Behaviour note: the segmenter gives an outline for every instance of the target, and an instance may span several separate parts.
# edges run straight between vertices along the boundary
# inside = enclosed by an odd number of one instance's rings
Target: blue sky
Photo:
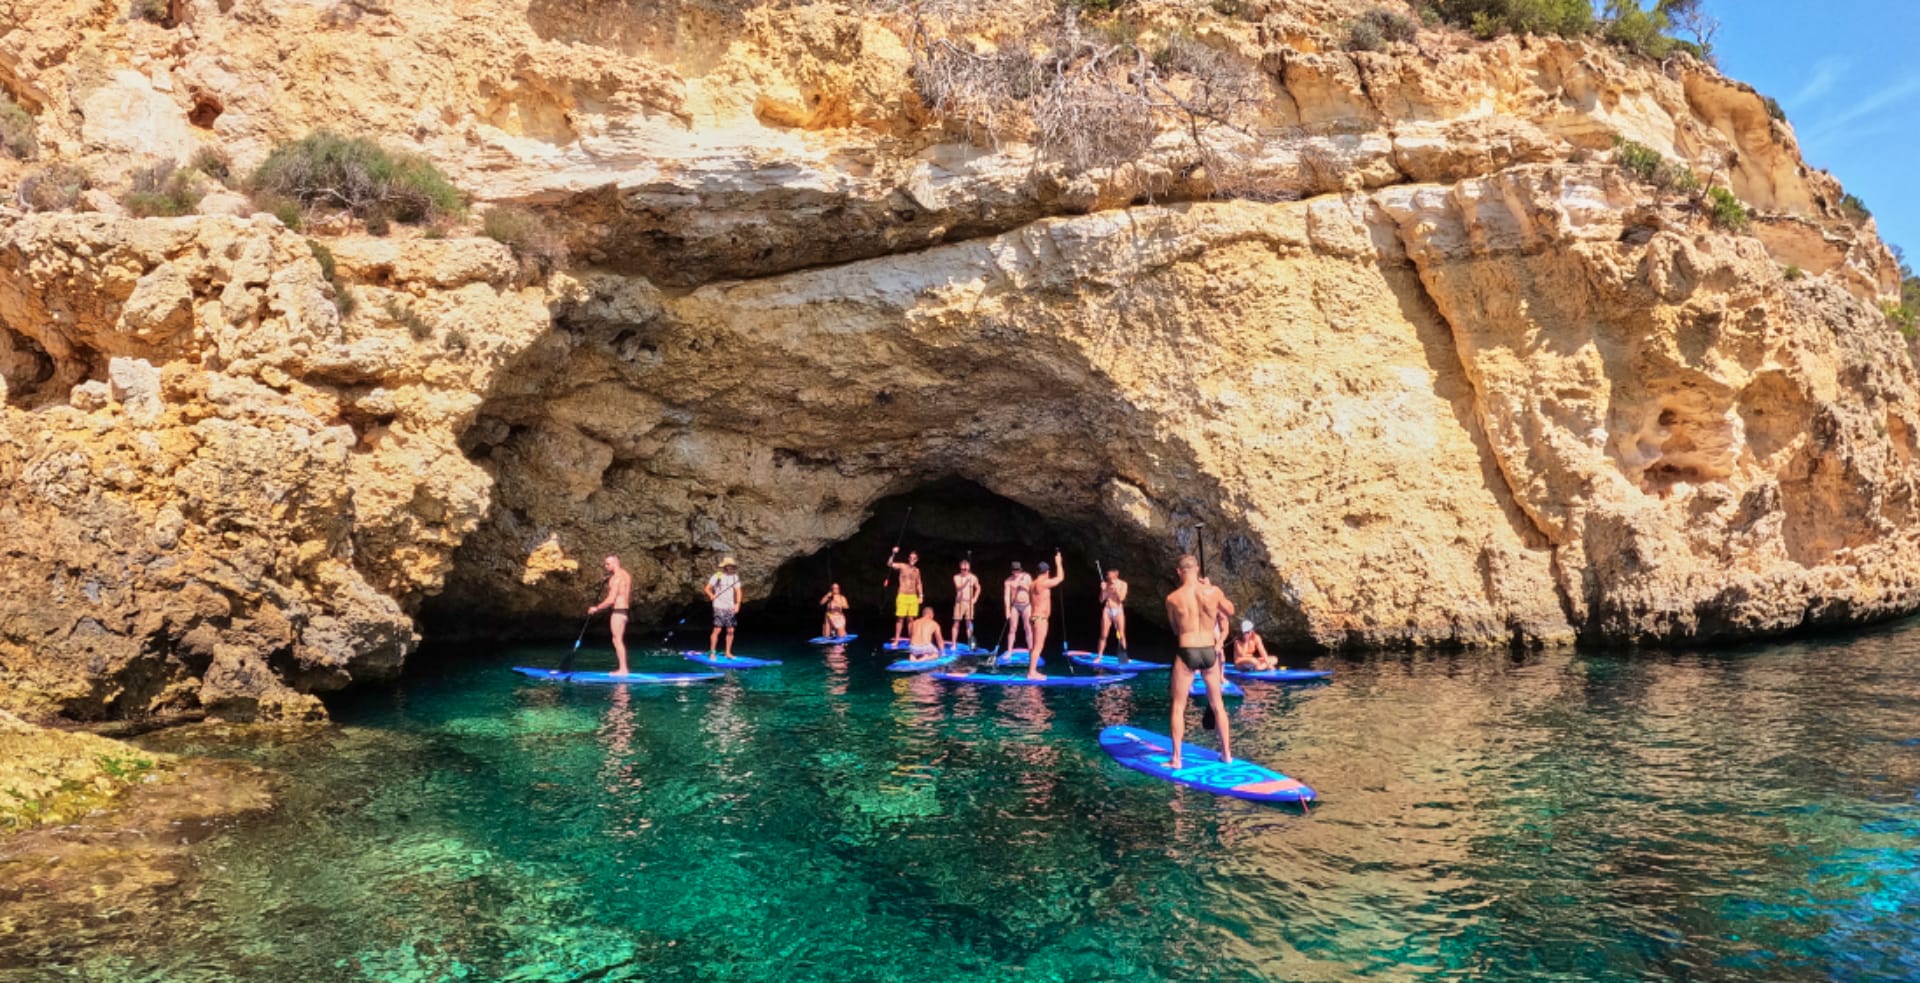
[[[1810,165],[1830,171],[1873,212],[1884,240],[1905,247],[1910,263],[1920,267],[1920,158],[1920,59],[1914,58],[1914,42],[1920,39],[1920,0],[1707,0],[1706,6],[1723,24],[1714,46],[1722,71],[1781,101]]]

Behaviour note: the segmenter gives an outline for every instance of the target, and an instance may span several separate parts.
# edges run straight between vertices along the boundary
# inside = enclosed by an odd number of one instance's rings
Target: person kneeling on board
[[[738,611],[743,599],[741,579],[737,573],[737,564],[731,556],[721,562],[721,570],[710,577],[704,587],[705,594],[712,603],[713,623],[708,655],[713,657],[717,648],[722,630],[726,634],[725,656],[731,659]]]
[[[834,583],[819,603],[826,608],[825,619],[823,623],[822,637],[834,639],[846,637],[846,620],[845,613],[848,609],[849,604],[838,583]]]
[[[1233,639],[1233,668],[1244,671],[1266,671],[1279,668],[1278,660],[1267,651],[1261,638],[1254,630],[1254,623],[1250,620],[1242,620],[1239,625],[1239,632]]]
[[[909,657],[910,661],[925,661],[938,658],[944,650],[944,639],[933,606],[925,606],[910,624]]]
[[[1177,771],[1183,766],[1181,754],[1185,713],[1195,673],[1202,673],[1207,686],[1208,719],[1217,725],[1221,741],[1221,761],[1231,763],[1230,724],[1224,703],[1223,640],[1216,630],[1225,596],[1200,576],[1197,558],[1184,553],[1176,564],[1181,586],[1167,596],[1166,605],[1170,625],[1178,636],[1177,658],[1172,668],[1170,732],[1172,747],[1168,766]]]

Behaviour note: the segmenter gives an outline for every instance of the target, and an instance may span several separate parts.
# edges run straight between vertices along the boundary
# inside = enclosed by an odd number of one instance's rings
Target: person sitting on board
[[[1221,741],[1221,761],[1231,763],[1230,724],[1223,698],[1224,688],[1222,638],[1215,629],[1224,595],[1200,576],[1198,562],[1191,554],[1183,554],[1176,564],[1181,586],[1167,596],[1166,605],[1170,626],[1177,634],[1177,657],[1172,668],[1170,731],[1172,748],[1168,764],[1175,771],[1183,767],[1181,754],[1185,713],[1195,673],[1201,673],[1206,682],[1209,716],[1217,724]]]
[[[1128,647],[1126,637],[1124,604],[1130,587],[1121,577],[1118,569],[1110,569],[1105,572],[1105,579],[1100,592],[1101,615],[1099,638],[1095,652],[1096,660],[1104,655],[1104,650],[1110,631],[1117,637],[1120,663],[1129,662]]]
[[[1064,571],[1060,553],[1056,549],[1051,567],[1045,560],[1038,564],[1039,576],[1033,579],[1032,587],[1031,634],[1027,678],[1036,680],[1046,678],[1037,668],[1047,636],[1051,609],[1051,591],[1064,581]]]
[[[830,584],[830,591],[818,602],[825,607],[822,637],[835,639],[846,637],[846,622],[845,613],[849,606],[847,599],[842,593],[839,583]]]
[[[617,670],[609,675],[624,676],[629,672],[626,647],[624,641],[624,632],[628,622],[631,587],[632,583],[631,575],[624,569],[618,557],[610,554],[603,558],[603,567],[607,574],[607,591],[603,600],[589,608],[588,617],[593,616],[603,609],[611,609],[609,625],[618,666]]]
[[[1032,628],[1031,614],[1032,592],[1032,578],[1023,571],[1021,563],[1015,560],[1011,565],[1011,572],[1003,585],[1003,599],[1004,615],[1007,626],[1006,650],[1012,652],[1016,647],[1017,632],[1024,630],[1028,647],[1032,648]]]
[[[1244,671],[1266,671],[1279,668],[1278,660],[1268,652],[1261,637],[1254,631],[1254,623],[1250,620],[1242,620],[1239,625],[1240,632],[1233,638],[1233,662],[1235,668]]]
[[[737,564],[732,556],[722,559],[721,569],[707,580],[704,590],[713,607],[713,624],[708,653],[710,657],[715,654],[723,629],[726,637],[725,656],[731,659],[738,611],[744,599],[741,580],[737,573]]]
[[[896,626],[893,642],[897,644],[902,640],[907,621],[919,615],[922,597],[922,575],[916,564],[919,558],[917,551],[909,551],[906,563],[898,562],[894,558],[898,553],[898,547],[894,547],[889,556],[888,565],[898,573],[899,580],[895,606]]]
[[[910,661],[926,661],[940,657],[944,649],[945,642],[933,608],[928,606],[923,608],[918,617],[913,620],[910,625],[909,656]]]
[[[962,559],[959,565],[959,571],[952,580],[956,591],[950,642],[958,647],[960,636],[960,625],[965,624],[968,647],[975,645],[974,623],[976,603],[981,593],[981,585],[978,578],[971,571],[970,561]]]

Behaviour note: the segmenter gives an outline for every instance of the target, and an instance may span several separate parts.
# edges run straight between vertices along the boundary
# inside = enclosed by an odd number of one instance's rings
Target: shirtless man
[[[1038,669],[1038,661],[1041,657],[1048,631],[1051,608],[1051,591],[1064,581],[1064,571],[1060,554],[1056,549],[1051,568],[1045,560],[1038,564],[1039,576],[1032,581],[1031,640],[1027,678],[1034,679],[1046,678]]]
[[[843,638],[846,634],[846,624],[845,613],[850,604],[842,593],[838,583],[830,584],[830,590],[819,602],[825,609],[822,636],[828,638]]]
[[[744,599],[741,580],[737,573],[737,566],[732,556],[722,560],[721,571],[712,575],[705,584],[704,590],[713,607],[713,624],[708,655],[714,656],[723,629],[726,635],[725,656],[731,659],[738,611]]]
[[[1100,592],[1101,615],[1099,639],[1095,653],[1096,658],[1102,657],[1110,630],[1117,636],[1120,654],[1119,658],[1122,665],[1129,661],[1125,624],[1125,603],[1130,586],[1121,578],[1118,570],[1110,569],[1105,572],[1105,579]]]
[[[1233,637],[1233,662],[1236,669],[1247,671],[1265,671],[1278,668],[1278,661],[1268,653],[1260,636],[1254,632],[1254,623],[1250,620],[1242,620],[1239,625],[1240,632]]]
[[[1003,585],[1003,605],[1007,629],[1006,650],[1010,652],[1016,647],[1017,632],[1023,630],[1028,644],[1032,649],[1033,629],[1031,617],[1032,591],[1032,578],[1023,571],[1020,563],[1016,561],[1011,564],[1011,572]]]
[[[589,618],[603,609],[612,609],[609,624],[618,664],[617,670],[610,675],[623,676],[629,672],[624,636],[624,631],[628,623],[631,586],[631,576],[622,566],[617,556],[607,555],[603,561],[603,567],[607,574],[607,591],[603,600],[589,608]]]
[[[953,581],[956,591],[951,632],[951,641],[956,647],[959,643],[961,624],[965,623],[967,643],[970,648],[975,645],[974,621],[975,617],[975,605],[981,593],[981,585],[977,577],[972,573],[969,560],[962,560],[959,565],[959,573],[954,576]]]
[[[1182,585],[1167,596],[1166,603],[1170,625],[1178,636],[1177,658],[1171,673],[1172,703],[1170,729],[1172,748],[1169,765],[1174,771],[1183,767],[1181,754],[1185,713],[1194,674],[1199,671],[1206,680],[1209,705],[1219,729],[1222,761],[1231,762],[1230,722],[1225,709],[1223,694],[1224,689],[1222,640],[1215,630],[1223,594],[1200,577],[1198,562],[1192,555],[1182,555],[1176,565]]]
[[[897,562],[894,558],[898,553],[898,546],[890,552],[888,565],[897,572],[899,580],[896,601],[896,627],[893,642],[897,644],[902,640],[907,622],[919,614],[922,597],[922,573],[917,567],[918,551],[909,551],[906,563]]]
[[[923,608],[919,616],[911,622],[910,631],[909,661],[925,661],[938,658],[944,650],[945,642],[937,622],[937,618],[932,608],[928,606]]]
[[[1216,637],[1224,641],[1233,634],[1231,629],[1232,619],[1237,612],[1235,605],[1218,588],[1213,585],[1208,577],[1201,575],[1198,579],[1199,584],[1214,590],[1219,601],[1214,628]]]

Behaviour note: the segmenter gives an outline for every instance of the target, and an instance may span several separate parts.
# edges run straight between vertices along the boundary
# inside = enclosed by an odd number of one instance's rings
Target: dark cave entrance
[[[1154,643],[1166,638],[1157,604],[1172,582],[1173,545],[1154,546],[1143,536],[1122,536],[1096,522],[1054,519],[963,478],[946,477],[876,501],[862,526],[852,535],[814,553],[789,560],[775,574],[770,596],[748,604],[742,616],[802,639],[816,633],[821,620],[819,601],[830,583],[838,582],[850,601],[849,628],[867,640],[892,634],[894,587],[886,560],[897,536],[901,538],[901,560],[911,550],[919,551],[927,601],[934,606],[944,630],[949,623],[954,593],[952,580],[962,559],[969,559],[983,586],[976,632],[983,641],[1004,630],[1000,590],[1015,560],[1031,573],[1059,547],[1067,579],[1056,591],[1052,641],[1064,637],[1077,648],[1091,648],[1099,626],[1096,560],[1106,569],[1118,564],[1131,589],[1128,607],[1129,634]],[[1144,569],[1155,558],[1168,570]]]

